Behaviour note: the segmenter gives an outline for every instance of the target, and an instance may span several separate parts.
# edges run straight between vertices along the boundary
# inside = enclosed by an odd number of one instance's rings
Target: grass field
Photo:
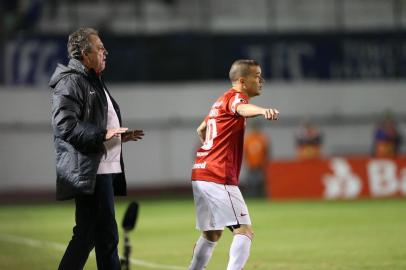
[[[250,258],[245,270],[344,270],[351,269],[358,270],[369,269],[406,270],[406,199],[395,200],[366,200],[347,202],[321,202],[311,201],[289,202],[271,202],[260,200],[247,200],[254,226],[255,234]],[[55,270],[62,255],[64,248],[70,237],[74,218],[73,203],[55,203],[50,204],[10,205],[0,207],[0,269],[14,270]],[[194,212],[192,200],[185,199],[179,200],[141,200],[139,220],[135,231],[131,232],[131,241],[133,245],[132,257],[134,262],[132,269],[144,270],[151,269],[186,269],[191,257],[192,248],[199,234],[194,228]],[[220,242],[207,269],[212,270],[226,269],[231,234],[227,230]],[[117,219],[119,224],[129,201],[119,201],[117,205]],[[90,257],[85,269],[96,269],[94,257]]]

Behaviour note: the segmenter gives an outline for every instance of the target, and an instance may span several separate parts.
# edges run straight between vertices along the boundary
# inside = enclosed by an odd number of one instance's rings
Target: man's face
[[[249,74],[245,77],[244,83],[247,95],[250,97],[261,95],[262,85],[264,81],[261,75],[261,68],[258,66],[252,66],[248,69],[250,70]]]
[[[88,69],[92,69],[97,73],[101,73],[105,68],[105,63],[107,52],[103,44],[100,39],[97,35],[90,35],[89,37],[89,41],[91,45],[91,49],[90,52],[84,52],[83,55],[83,60],[84,64]]]

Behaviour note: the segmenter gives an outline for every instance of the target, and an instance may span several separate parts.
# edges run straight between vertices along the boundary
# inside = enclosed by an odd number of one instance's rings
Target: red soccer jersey
[[[192,170],[192,180],[201,180],[230,185],[238,185],[238,179],[241,166],[243,150],[245,124],[246,120],[237,113],[237,107],[241,104],[248,104],[248,98],[244,93],[238,92],[234,89],[230,89],[221,96],[217,100],[213,105],[208,116],[205,117],[206,126],[206,136],[204,144],[198,150],[196,156],[195,163]]]

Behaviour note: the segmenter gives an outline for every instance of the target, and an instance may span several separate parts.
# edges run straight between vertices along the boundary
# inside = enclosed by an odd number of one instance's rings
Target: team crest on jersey
[[[231,105],[231,109],[234,114],[236,111],[236,106],[241,103],[247,103],[246,100],[240,97],[240,94],[236,94],[235,98]]]

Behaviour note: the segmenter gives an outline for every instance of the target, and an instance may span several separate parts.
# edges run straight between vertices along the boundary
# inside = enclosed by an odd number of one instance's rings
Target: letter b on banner
[[[373,197],[382,197],[394,195],[398,190],[399,186],[399,182],[396,175],[397,168],[396,163],[389,160],[373,160],[368,163],[368,175],[370,188],[370,192]]]

